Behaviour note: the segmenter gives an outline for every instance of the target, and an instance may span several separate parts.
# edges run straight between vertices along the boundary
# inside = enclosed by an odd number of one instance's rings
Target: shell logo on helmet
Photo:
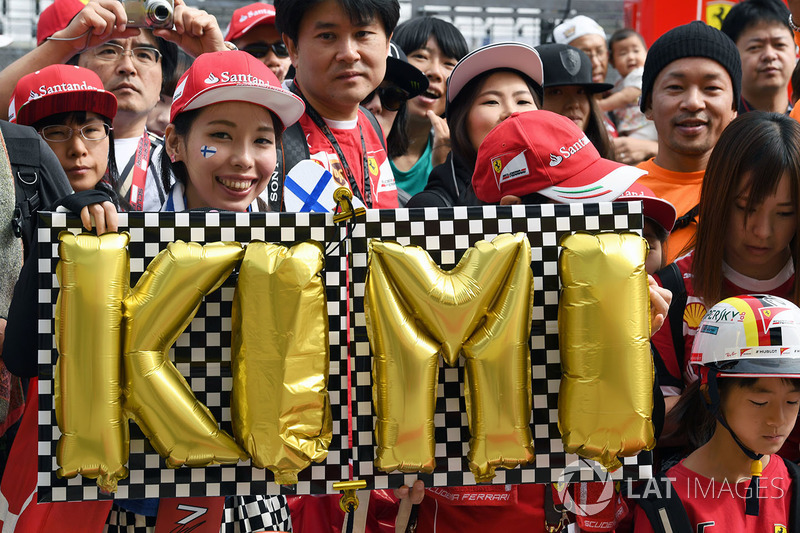
[[[703,304],[696,302],[687,305],[684,311],[684,320],[690,329],[697,329],[706,313],[706,308]]]

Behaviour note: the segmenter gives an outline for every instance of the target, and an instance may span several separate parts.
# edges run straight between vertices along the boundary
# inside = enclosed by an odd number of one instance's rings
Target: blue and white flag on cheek
[[[313,160],[308,159],[299,162],[287,173],[284,183],[284,207],[287,212],[334,212],[337,206],[333,196],[334,192],[340,187],[333,178],[332,174],[322,166]],[[363,207],[363,203],[359,199],[354,197],[353,202],[354,208]]]

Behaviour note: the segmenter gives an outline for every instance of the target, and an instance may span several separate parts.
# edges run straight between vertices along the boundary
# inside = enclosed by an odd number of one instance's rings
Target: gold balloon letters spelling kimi
[[[533,442],[529,424],[531,413],[531,369],[529,343],[533,300],[530,245],[525,234],[514,235],[500,235],[491,242],[481,241],[467,251],[457,266],[450,272],[442,271],[422,248],[372,240],[369,245],[369,264],[365,292],[367,329],[373,353],[373,399],[377,416],[376,434],[377,448],[375,464],[380,471],[432,472],[435,466],[434,418],[439,354],[453,367],[462,353],[465,358],[465,396],[470,432],[469,466],[478,482],[491,481],[496,467],[511,468],[534,460]]]
[[[562,238],[563,249],[559,261],[559,273],[563,287],[559,303],[559,336],[562,371],[558,405],[559,425],[565,451],[596,460],[611,471],[622,465],[617,457],[634,455],[644,449],[651,449],[655,444],[652,420],[654,371],[650,352],[648,283],[644,263],[647,252],[647,242],[637,235],[609,233],[594,235],[579,233]]]
[[[298,473],[312,462],[320,462],[326,458],[332,437],[332,423],[327,391],[329,363],[326,300],[321,274],[324,263],[323,251],[317,243],[301,243],[289,249],[278,245],[257,242],[247,245],[233,302],[232,318],[233,330],[232,362],[233,384],[231,404],[233,427],[237,440],[252,458],[253,465],[272,470],[278,484],[296,484]]]
[[[55,380],[57,421],[62,433],[57,449],[58,475],[71,478],[79,473],[95,479],[103,490],[116,491],[117,482],[127,475],[128,418],[134,418],[169,467],[231,464],[247,458],[247,454],[219,425],[206,406],[198,401],[190,387],[167,357],[169,348],[193,319],[203,298],[223,283],[245,255],[240,243],[172,243],[153,260],[133,290],[129,285],[128,234],[77,235],[62,231],[57,273],[61,288],[57,301],[56,342],[59,352]],[[240,414],[233,426],[244,435],[260,437],[264,423],[287,428],[264,446],[268,453],[257,453],[260,464],[274,470],[280,482],[291,482],[307,462],[324,458],[330,439],[331,425],[327,391],[327,315],[320,281],[321,253],[317,247],[306,243],[289,251],[277,245],[271,253],[276,257],[296,258],[275,269],[276,281],[267,274],[248,277],[254,266],[246,262],[246,290],[263,296],[262,304],[281,308],[305,326],[300,336],[260,355],[256,340],[236,328],[260,320],[250,300],[231,334],[239,348],[235,379],[242,383],[245,400],[256,390],[269,393],[257,402],[262,413],[254,417]],[[290,392],[278,392],[274,377],[276,352],[287,349],[287,357],[304,358],[303,365],[292,366]],[[295,330],[287,321],[272,323],[275,313],[259,325],[261,329],[290,336]],[[259,284],[269,280],[269,290],[259,292]],[[316,252],[316,262],[300,266],[304,258],[311,259]],[[253,253],[262,249],[263,243],[256,243]],[[282,280],[295,285],[281,288]],[[280,422],[267,420],[271,417],[282,417]]]

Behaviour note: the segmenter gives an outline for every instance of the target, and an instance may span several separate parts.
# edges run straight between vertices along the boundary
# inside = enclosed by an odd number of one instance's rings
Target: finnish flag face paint
[[[203,145],[200,150],[201,153],[204,158],[207,158],[211,157],[216,154],[217,150],[215,147],[211,146]]]

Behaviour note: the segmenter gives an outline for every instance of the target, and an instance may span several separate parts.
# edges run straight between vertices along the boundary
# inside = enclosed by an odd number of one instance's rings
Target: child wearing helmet
[[[640,502],[635,521],[635,532],[664,531],[701,531],[700,524],[712,525],[718,531],[789,531],[798,494],[794,479],[800,468],[776,455],[794,427],[800,406],[800,308],[780,297],[765,295],[745,295],[725,299],[710,309],[703,319],[693,344],[690,364],[700,378],[686,388],[671,415],[679,418],[696,450],[665,474],[672,487]],[[681,507],[668,495],[673,492],[680,499]]]

